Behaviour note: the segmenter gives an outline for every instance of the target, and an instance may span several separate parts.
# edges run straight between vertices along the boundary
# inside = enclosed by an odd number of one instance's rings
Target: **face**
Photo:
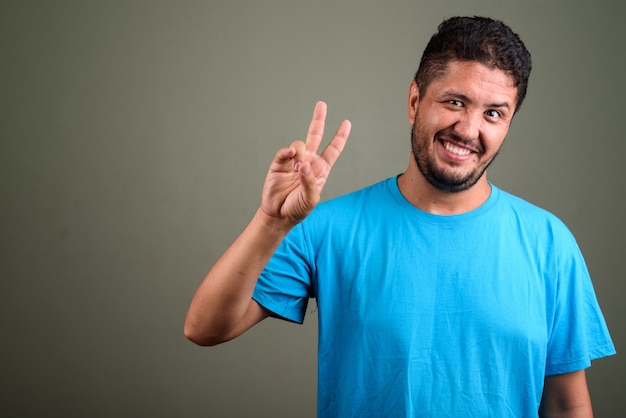
[[[412,150],[415,161],[420,172],[429,183],[439,190],[447,192],[459,192],[469,189],[482,179],[486,181],[485,171],[496,156],[508,131],[514,113],[517,94],[517,90],[512,79],[502,70],[490,68],[477,62],[453,61],[448,64],[446,72],[440,77],[432,81],[421,98],[415,81],[411,85],[409,96],[409,119],[412,123]]]

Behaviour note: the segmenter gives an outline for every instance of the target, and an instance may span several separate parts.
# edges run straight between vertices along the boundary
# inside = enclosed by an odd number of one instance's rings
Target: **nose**
[[[478,140],[483,119],[482,119],[481,115],[473,112],[459,112],[459,118],[453,126],[454,132],[462,138],[466,140]]]

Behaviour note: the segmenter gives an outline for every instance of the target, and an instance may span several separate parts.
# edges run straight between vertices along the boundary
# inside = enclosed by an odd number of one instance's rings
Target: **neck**
[[[460,192],[447,192],[439,190],[430,184],[423,176],[415,164],[409,164],[407,171],[399,177],[398,182],[399,189],[405,198],[414,206],[426,212],[439,215],[453,215],[465,213],[476,209],[480,206],[489,198],[491,191],[491,187],[487,180],[485,172],[478,182],[468,189]]]

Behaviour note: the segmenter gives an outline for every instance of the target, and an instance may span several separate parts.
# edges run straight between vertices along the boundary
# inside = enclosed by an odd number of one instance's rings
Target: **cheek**
[[[431,132],[433,136],[437,132],[449,126],[449,121],[446,120],[445,115],[440,114],[436,112],[417,112],[415,119],[415,126],[421,131],[425,133]]]
[[[485,141],[489,153],[495,153],[499,150],[503,143],[507,134],[508,129],[501,129],[490,134]]]

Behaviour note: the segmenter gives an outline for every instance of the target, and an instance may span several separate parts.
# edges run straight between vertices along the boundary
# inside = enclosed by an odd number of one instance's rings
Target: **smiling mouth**
[[[460,156],[466,156],[472,153],[472,151],[466,148],[455,145],[455,144],[448,141],[442,141],[442,143],[445,149],[449,152],[455,155]]]

